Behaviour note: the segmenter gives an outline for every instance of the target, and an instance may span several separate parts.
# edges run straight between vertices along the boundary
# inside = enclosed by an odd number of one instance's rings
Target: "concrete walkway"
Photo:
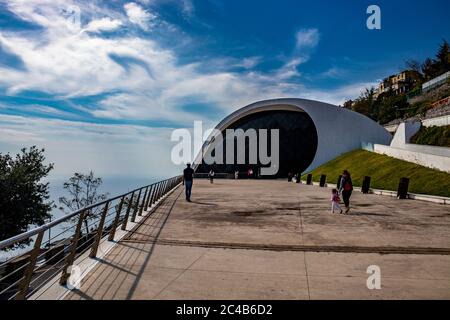
[[[330,190],[278,181],[217,180],[213,185],[204,180],[195,180],[192,203],[186,203],[181,187],[167,198],[157,210],[126,236],[82,281],[81,289],[72,292],[65,298],[72,299],[421,299],[450,299],[450,206],[407,200],[402,201],[387,197],[354,193],[352,200],[354,208],[349,215],[331,215],[329,202]],[[381,290],[368,290],[366,283],[368,277],[367,268],[372,265],[379,266],[381,271]]]

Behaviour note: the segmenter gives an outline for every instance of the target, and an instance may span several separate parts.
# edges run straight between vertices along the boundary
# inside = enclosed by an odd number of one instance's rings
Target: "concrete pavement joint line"
[[[172,280],[161,290],[159,291],[157,295],[155,295],[153,299],[157,299],[158,296],[164,291],[173,283],[177,280],[188,270],[198,261],[205,256],[206,253],[210,251],[210,249],[208,249],[202,254],[186,268],[181,270],[183,271],[179,274]]]
[[[156,294],[153,299],[155,299],[167,288],[173,283],[177,280],[188,270],[200,259],[210,250],[208,249],[202,254],[185,269],[173,279]],[[180,193],[176,199],[175,200],[173,206],[178,201],[180,194],[181,196],[181,191]],[[154,243],[154,247],[156,244],[157,243]]]
[[[306,252],[303,252],[306,278],[308,293],[308,299],[311,300],[310,289],[308,273],[308,270],[306,258]],[[301,201],[299,201],[299,214],[301,230],[302,243],[304,243],[303,224],[303,218],[301,208]]]
[[[225,270],[197,269],[191,269],[191,265],[185,269],[186,268],[165,267],[152,265],[152,267],[163,270],[167,269],[168,270],[186,271],[188,270],[198,272],[220,273],[233,274],[240,274],[263,275],[271,276],[290,277],[298,277],[300,278],[305,277],[301,274],[289,273],[258,272],[231,271]],[[310,277],[317,278],[331,278],[329,277],[346,279],[348,278],[361,279],[367,279],[367,276],[357,275],[321,274],[311,274]],[[404,277],[384,275],[383,276],[384,279],[397,280],[415,280],[420,279],[417,277]],[[421,280],[430,281],[437,281],[441,280],[448,281],[448,278],[439,278],[439,279],[431,277],[429,278],[420,277]],[[199,259],[203,257],[199,257]],[[175,281],[176,279],[172,280]]]
[[[351,246],[325,246],[321,245],[317,246],[301,245],[273,245],[253,244],[231,243],[209,242],[203,242],[176,240],[139,241],[138,241],[135,240],[131,241],[125,241],[129,243],[152,243],[160,245],[196,247],[213,248],[241,249],[256,250],[281,251],[293,251],[316,252],[352,253],[368,253],[391,254],[407,254],[430,255],[450,255],[450,248],[431,248],[409,247],[373,247]]]
[[[188,267],[190,271],[201,272],[221,273],[234,274],[241,274],[262,275],[284,276],[290,277],[288,276],[297,277],[303,277],[303,275],[294,273],[286,273],[264,272],[257,272],[253,271],[249,272],[243,271],[234,271],[224,270],[202,269],[191,269],[191,265],[190,267]],[[154,265],[150,265],[153,267],[158,269],[162,269],[183,271],[187,271],[187,269],[183,268],[171,267]],[[324,277],[326,277],[322,275],[318,275]],[[207,250],[210,251],[211,248]],[[435,279],[431,279],[429,280],[433,280]],[[203,257],[198,257],[201,258]]]

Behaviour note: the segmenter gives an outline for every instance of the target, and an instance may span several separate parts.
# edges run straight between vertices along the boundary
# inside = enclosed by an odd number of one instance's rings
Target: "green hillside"
[[[411,138],[411,143],[426,145],[440,146],[445,147],[450,147],[450,125],[448,126],[443,126],[439,127],[435,126],[431,127],[422,127],[416,135]]]
[[[355,186],[361,186],[363,177],[368,176],[372,177],[371,184],[371,188],[389,190],[397,190],[400,178],[405,177],[410,178],[410,183],[409,192],[414,193],[450,197],[450,174],[431,169],[418,165],[386,156],[362,150],[357,150],[352,152],[345,154],[327,163],[312,171],[314,181],[319,181],[321,174],[327,175],[327,181],[331,183],[336,183],[339,176],[345,168],[350,171]],[[302,178],[306,179],[306,175]]]

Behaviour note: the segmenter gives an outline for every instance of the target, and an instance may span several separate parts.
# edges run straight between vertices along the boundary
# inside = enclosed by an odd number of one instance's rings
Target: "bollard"
[[[362,186],[361,190],[363,194],[368,194],[370,189],[371,177],[367,176],[366,175],[363,179]]]
[[[407,199],[408,194],[409,182],[410,181],[409,178],[401,178],[399,184],[397,198],[400,199]]]
[[[308,174],[307,177],[307,185],[312,185],[312,174]]]
[[[326,175],[322,174],[320,180],[320,187],[325,187],[326,183]]]

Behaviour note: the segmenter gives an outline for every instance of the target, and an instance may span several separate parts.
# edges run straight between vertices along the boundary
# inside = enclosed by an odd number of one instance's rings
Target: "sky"
[[[205,127],[212,127],[228,114],[250,103],[266,99],[289,97],[312,99],[337,104],[358,96],[363,89],[375,85],[383,78],[404,68],[406,59],[422,60],[434,55],[442,39],[450,40],[450,2],[446,0],[411,1],[401,0],[354,1],[246,0],[175,0],[93,1],[61,0],[0,0],[0,152],[16,153],[20,148],[35,145],[46,149],[47,160],[55,164],[53,177],[69,177],[72,173],[93,170],[99,176],[149,177],[166,177],[177,173],[179,169],[171,162],[170,153],[174,144],[169,138],[175,128],[192,128],[195,120],[202,120]],[[374,4],[381,8],[381,30],[370,30],[366,27],[367,7]]]

